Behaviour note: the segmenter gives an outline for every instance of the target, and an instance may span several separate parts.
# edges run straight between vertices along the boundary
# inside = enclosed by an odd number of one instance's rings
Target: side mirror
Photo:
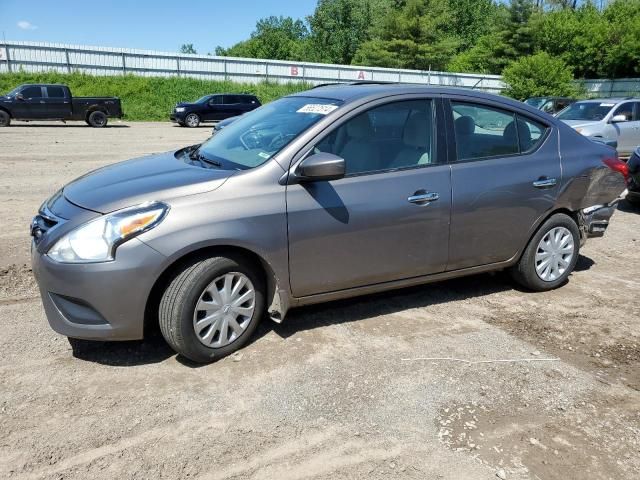
[[[19,93],[15,95],[15,99],[20,101],[24,101],[24,97],[23,94]]]
[[[613,116],[611,119],[611,123],[616,123],[627,122],[628,120],[626,115],[622,114],[620,114]]]
[[[344,177],[345,173],[345,162],[343,158],[329,153],[321,152],[310,156],[304,159],[297,167],[294,173],[294,177],[298,182],[321,181],[325,181],[338,179]]]

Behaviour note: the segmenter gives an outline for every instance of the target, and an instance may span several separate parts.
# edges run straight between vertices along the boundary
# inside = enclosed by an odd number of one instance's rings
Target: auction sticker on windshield
[[[329,104],[307,104],[297,110],[297,113],[306,113],[326,115],[338,108],[338,106]]]

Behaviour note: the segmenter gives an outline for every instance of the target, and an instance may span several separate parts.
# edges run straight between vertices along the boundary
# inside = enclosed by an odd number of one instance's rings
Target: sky
[[[105,1],[87,0],[0,0],[0,39],[30,41],[53,42],[86,45],[146,49],[165,51],[177,51],[183,43],[193,43],[198,53],[212,52],[217,45],[228,47],[248,37],[253,30],[258,19],[272,15],[302,18],[313,13],[317,0],[154,0],[109,0]]]

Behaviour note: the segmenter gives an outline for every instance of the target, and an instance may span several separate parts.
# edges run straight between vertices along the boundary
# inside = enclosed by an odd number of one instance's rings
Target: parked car
[[[59,84],[25,84],[19,86],[4,96],[0,97],[0,126],[9,126],[12,120],[63,120],[83,120],[92,127],[105,127],[110,117],[119,118],[123,116],[120,99],[116,97],[73,97],[68,86]]]
[[[280,323],[292,307],[506,268],[520,285],[536,292],[560,287],[570,276],[586,238],[603,236],[626,184],[614,149],[587,139],[557,119],[522,103],[478,91],[420,86],[372,84],[328,86],[284,97],[238,119],[201,145],[103,167],[70,183],[45,202],[32,223],[32,266],[51,327],[65,336],[87,339],[129,340],[143,338],[145,324],[158,324],[170,347],[196,362],[208,362],[228,354],[245,345],[264,315]]]
[[[606,141],[616,140],[618,147],[618,151],[621,156],[628,157],[640,143],[640,100],[629,97],[622,99],[598,99],[575,102],[556,116],[583,135],[601,138]]]
[[[640,147],[633,152],[626,165],[627,167],[629,179],[628,184],[628,189],[627,200],[632,203],[637,205],[640,204]]]
[[[222,120],[214,124],[212,131],[212,135],[214,135],[219,132],[238,118],[240,117],[238,116],[233,116],[235,117],[230,117],[224,120]]]
[[[256,96],[244,94],[217,94],[204,96],[192,103],[188,103],[182,102],[177,104],[170,116],[171,121],[177,123],[181,126],[196,127],[203,122],[207,122],[224,120],[230,117],[238,116],[255,109],[262,105]]]
[[[554,114],[562,110],[576,101],[575,99],[566,97],[532,97],[525,100],[524,103],[550,114]]]

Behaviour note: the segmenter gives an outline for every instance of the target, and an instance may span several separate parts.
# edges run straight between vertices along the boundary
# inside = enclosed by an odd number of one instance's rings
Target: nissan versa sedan
[[[142,339],[146,328],[157,324],[170,346],[195,362],[211,362],[245,345],[264,316],[280,322],[293,307],[493,270],[508,270],[516,282],[532,292],[559,288],[570,276],[586,238],[603,236],[620,197],[624,195],[626,167],[610,147],[590,141],[547,113],[503,97],[463,89],[381,84],[328,85],[279,99],[241,117],[201,145],[111,165],[74,180],[45,202],[31,224],[33,266],[50,326],[60,334],[81,339],[114,340]]]

